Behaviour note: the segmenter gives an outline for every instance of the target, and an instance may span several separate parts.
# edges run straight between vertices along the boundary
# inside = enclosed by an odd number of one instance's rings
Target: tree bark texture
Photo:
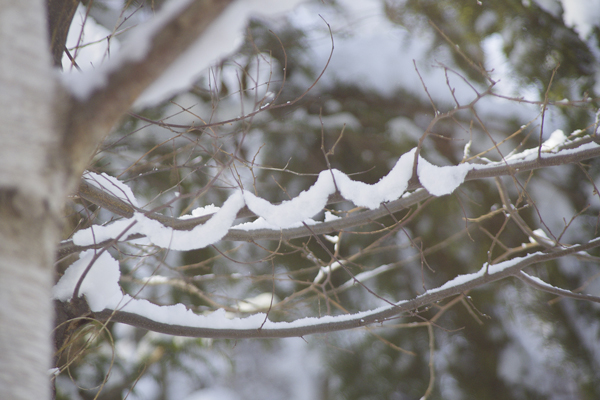
[[[48,371],[52,354],[51,337],[53,315],[50,290],[53,283],[52,267],[60,229],[60,213],[64,199],[64,169],[61,165],[60,140],[54,121],[55,110],[52,109],[57,92],[49,55],[44,0],[0,0],[0,122],[0,235],[0,341],[0,394],[3,399],[19,400],[24,399],[38,400],[50,398]]]

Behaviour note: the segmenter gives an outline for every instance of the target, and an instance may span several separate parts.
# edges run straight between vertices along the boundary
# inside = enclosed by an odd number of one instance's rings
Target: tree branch
[[[600,303],[600,297],[584,294],[575,293],[571,291],[552,286],[543,281],[537,277],[533,277],[521,271],[520,271],[514,275],[516,277],[528,285],[536,289],[550,293],[555,294],[562,297],[567,297],[579,300],[591,301],[593,302]]]
[[[385,204],[374,210],[366,210],[354,213],[334,221],[320,223],[311,227],[312,234],[305,226],[281,230],[261,229],[248,231],[236,229],[230,229],[228,234],[221,239],[227,241],[288,240],[313,235],[328,234],[363,225],[412,206],[433,197],[424,189],[422,189]],[[578,162],[595,157],[600,156],[600,146],[580,150],[572,149],[564,154],[546,153],[543,158],[537,158],[530,160],[494,164],[469,171],[464,180],[469,181],[492,177],[505,176],[546,167]],[[113,212],[126,218],[131,218],[134,211],[145,212],[136,208],[120,199],[94,186],[82,181],[80,188],[80,196],[93,203],[106,208]],[[191,219],[181,219],[168,217],[158,213],[152,213],[147,216],[154,219],[166,226],[181,230],[189,230],[198,225],[207,221],[213,214]],[[76,246],[70,241],[64,241],[59,245],[57,257],[61,258],[73,253],[91,248],[100,248],[106,243],[99,243],[93,246]],[[238,213],[238,218],[254,216],[254,214],[245,208]],[[345,200],[337,193],[329,198],[329,204]],[[592,138],[585,138],[576,142],[581,146],[592,142]],[[131,240],[144,237],[140,235],[131,235],[126,239]],[[407,189],[412,190],[419,188],[421,184],[413,184]]]
[[[72,103],[64,135],[65,153],[72,157],[69,164],[73,167],[74,175],[80,176],[88,165],[96,148],[123,114],[128,111],[140,94],[153,82],[182,54],[188,49],[233,0],[194,0],[151,37],[151,47],[142,60],[127,60],[108,75],[106,85],[95,91],[90,98],[83,100],[71,99]]]
[[[67,37],[72,21],[80,1],[81,0],[47,0],[47,13],[50,42],[50,51],[52,55],[54,66],[62,69],[62,57],[65,49]]]
[[[469,291],[485,284],[495,282],[510,276],[520,277],[521,269],[533,264],[555,259],[600,246],[600,238],[596,238],[586,244],[573,246],[560,250],[545,253],[539,252],[491,266],[485,265],[476,273],[459,276],[456,284],[451,281],[436,289],[431,290],[411,300],[401,301],[392,306],[383,307],[375,310],[359,313],[328,322],[312,322],[302,325],[302,320],[298,320],[290,327],[276,327],[263,329],[257,328],[238,329],[220,328],[200,328],[188,326],[174,325],[158,322],[146,317],[132,313],[107,309],[93,314],[93,317],[101,321],[120,322],[140,328],[171,335],[192,337],[241,339],[246,338],[271,338],[294,337],[352,329],[378,323],[382,323],[403,313],[413,311],[430,304]]]

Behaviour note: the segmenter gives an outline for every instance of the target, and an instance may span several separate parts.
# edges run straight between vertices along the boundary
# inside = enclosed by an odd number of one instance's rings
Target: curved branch
[[[366,210],[354,213],[334,221],[325,222],[312,226],[310,231],[305,226],[281,230],[261,229],[248,231],[237,229],[230,229],[228,234],[221,239],[227,241],[288,240],[308,236],[312,234],[328,234],[363,225],[388,215],[405,209],[433,197],[424,189],[420,189],[391,202],[385,204],[374,210]],[[564,146],[565,150],[556,154],[550,153],[544,154],[543,159],[535,158],[531,160],[501,162],[478,166],[467,173],[464,181],[469,181],[493,177],[503,176],[546,167],[555,166],[582,161],[591,158],[600,156],[600,146],[595,146],[581,150],[570,148],[574,142],[569,142]],[[143,211],[110,194],[82,181],[80,193],[81,197],[126,218],[130,218],[135,211]],[[159,221],[164,225],[179,230],[188,230],[208,220],[213,214],[191,219],[183,219],[168,217],[158,213],[150,213],[148,217]],[[64,241],[58,247],[58,257],[62,258],[70,254],[92,248],[99,248],[107,243],[100,243],[90,246],[76,246],[70,241]],[[329,198],[328,204],[345,201],[337,192]],[[255,215],[245,207],[238,213],[238,218],[249,217]],[[593,138],[589,137],[577,141],[579,147],[591,143]],[[420,184],[411,184],[407,190],[419,189]],[[131,240],[144,237],[140,235],[131,235],[126,239]]]
[[[554,294],[559,296],[564,297],[572,298],[578,300],[592,301],[593,302],[600,303],[600,297],[584,294],[575,293],[571,291],[553,286],[547,283],[536,277],[533,277],[521,271],[514,275],[523,282],[532,287],[539,290]]]
[[[488,165],[481,164],[481,168],[474,169],[468,172],[464,180],[469,181],[487,178],[503,176],[548,167],[579,162],[595,157],[600,156],[600,146],[582,150],[577,150],[577,148],[594,141],[590,136],[578,141],[569,142],[560,149],[565,150],[576,150],[565,154],[549,154],[540,159],[527,160],[515,162],[498,162]],[[120,216],[130,219],[135,211],[146,213],[143,209],[137,208],[115,196],[101,189],[82,180],[79,189],[79,196]],[[197,218],[183,219],[165,216],[158,213],[145,214],[150,218],[155,219],[164,225],[176,229],[189,230],[198,225],[207,221],[214,214],[209,214]],[[346,200],[338,193],[337,193],[329,197],[328,204],[333,204]],[[242,218],[256,216],[246,208],[239,213],[238,218]],[[423,186],[419,182],[409,184],[407,191],[419,189]],[[401,199],[386,204],[388,208],[395,208],[394,203],[401,202]],[[576,143],[578,147],[572,147]]]
[[[482,285],[500,280],[510,276],[519,276],[522,269],[533,264],[559,258],[600,246],[600,238],[596,238],[585,244],[545,253],[541,252],[493,265],[485,265],[478,272],[460,276],[438,288],[430,290],[423,294],[411,300],[401,301],[391,306],[382,307],[378,309],[345,316],[316,318],[309,318],[304,324],[301,319],[290,323],[274,323],[266,324],[264,328],[203,328],[179,325],[174,325],[158,322],[144,316],[128,312],[107,309],[92,314],[93,318],[103,321],[119,322],[140,328],[171,335],[192,337],[241,339],[246,338],[271,338],[294,337],[352,329],[386,321],[397,316],[476,288]]]

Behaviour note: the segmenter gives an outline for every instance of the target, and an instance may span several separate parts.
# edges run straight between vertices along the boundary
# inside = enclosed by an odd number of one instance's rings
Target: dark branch
[[[80,2],[79,0],[47,0],[47,14],[50,44],[50,49],[55,67],[62,68],[62,58],[66,45],[67,36],[76,10]]]

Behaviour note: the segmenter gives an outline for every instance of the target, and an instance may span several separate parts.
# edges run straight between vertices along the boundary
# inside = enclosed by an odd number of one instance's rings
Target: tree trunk
[[[60,103],[56,97],[57,87],[49,53],[44,1],[40,0],[0,0],[0,251],[0,394],[4,399],[46,399],[50,396],[48,372],[52,355],[51,336],[53,313],[50,290],[53,282],[52,268],[56,243],[59,239],[60,227],[60,211],[64,200],[66,185],[66,170],[62,164],[60,131],[56,126],[57,112],[52,106]]]

